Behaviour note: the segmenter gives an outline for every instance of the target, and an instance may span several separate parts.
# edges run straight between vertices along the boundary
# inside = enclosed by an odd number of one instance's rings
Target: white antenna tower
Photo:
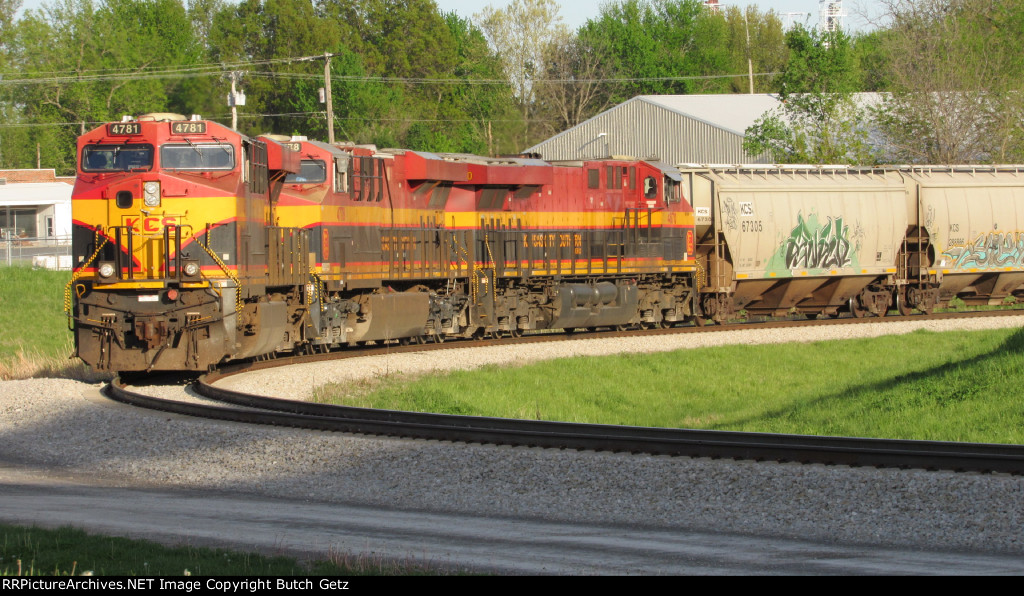
[[[842,0],[819,0],[819,30],[822,32],[834,32],[842,27],[842,19],[847,16],[842,7]]]

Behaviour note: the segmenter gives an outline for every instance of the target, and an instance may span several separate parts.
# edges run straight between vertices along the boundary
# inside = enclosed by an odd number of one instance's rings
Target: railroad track
[[[734,432],[633,427],[492,418],[378,410],[322,404],[252,395],[217,387],[216,382],[226,377],[251,371],[302,363],[426,350],[565,340],[567,334],[547,334],[520,338],[411,346],[395,345],[238,364],[201,376],[193,384],[193,391],[217,403],[160,399],[132,390],[118,377],[105,389],[111,398],[138,406],[206,418],[329,431],[472,443],[515,445],[551,448],[818,464],[1024,474],[1024,446],[1013,445],[805,436]],[[767,325],[775,327],[858,324],[883,321],[906,321],[905,316],[888,319],[845,319],[818,321],[775,321]],[[679,328],[637,332],[603,332],[596,338],[641,333],[683,333],[737,329],[736,325],[707,328]],[[980,313],[939,313],[930,318],[979,317],[1019,315],[1020,311],[995,311]]]

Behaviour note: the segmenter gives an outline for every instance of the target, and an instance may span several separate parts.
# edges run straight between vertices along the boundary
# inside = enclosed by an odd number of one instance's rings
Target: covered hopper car
[[[956,295],[975,301],[999,301],[1022,290],[1024,180],[1014,168],[883,170],[679,167],[628,158],[551,163],[525,157],[495,158],[327,144],[301,138],[247,137],[211,121],[158,113],[101,126],[78,139],[78,175],[73,196],[75,270],[65,297],[79,357],[96,369],[117,371],[204,370],[229,360],[333,348],[372,341],[441,341],[453,337],[512,335],[543,329],[668,326],[685,322],[726,321],[740,313],[824,315],[927,311]]]

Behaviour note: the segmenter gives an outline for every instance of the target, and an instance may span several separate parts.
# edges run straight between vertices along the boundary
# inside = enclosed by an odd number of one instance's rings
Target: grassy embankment
[[[104,375],[96,375],[78,361],[69,359],[74,350],[72,337],[64,314],[63,293],[70,276],[69,272],[36,270],[26,267],[0,267],[0,380],[19,379],[34,377],[61,377],[88,380],[108,378]]]
[[[473,415],[614,424],[824,435],[1024,444],[1024,413],[1017,390],[1024,382],[1024,330],[1008,329],[990,331],[937,333],[920,331],[908,335],[854,340],[755,346],[731,346],[653,354],[561,359],[515,368],[493,366],[411,379],[392,374],[357,385],[323,387],[318,400],[360,406]]]

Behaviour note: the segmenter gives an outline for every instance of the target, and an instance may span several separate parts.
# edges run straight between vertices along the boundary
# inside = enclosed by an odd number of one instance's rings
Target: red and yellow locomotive
[[[95,368],[114,371],[203,370],[227,360],[377,341],[442,341],[448,337],[519,334],[524,330],[669,324],[694,318],[697,311],[694,210],[683,195],[679,170],[634,159],[549,163],[533,159],[435,154],[266,136],[250,138],[210,121],[160,113],[101,126],[78,139],[79,170],[73,198],[75,272],[68,290],[78,356]]]

